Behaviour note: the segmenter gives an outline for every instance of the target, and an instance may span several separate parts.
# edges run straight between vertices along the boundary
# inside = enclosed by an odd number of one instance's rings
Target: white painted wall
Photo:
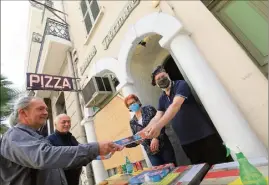
[[[187,29],[192,33],[191,37],[197,46],[202,55],[204,56],[207,62],[226,89],[249,123],[251,127],[268,148],[268,81],[259,70],[243,49],[230,34],[203,4],[202,1],[161,1],[161,7],[165,12],[172,11],[165,8],[167,2],[173,7],[173,15],[178,18]]]
[[[199,1],[169,1],[169,4],[173,7],[173,11],[166,1],[161,1],[160,6],[153,9],[151,1],[141,1],[137,8],[131,14],[115,37],[107,50],[103,50],[101,42],[104,37],[126,3],[125,1],[112,2],[108,1],[99,1],[99,5],[104,7],[105,10],[104,15],[95,29],[88,44],[84,44],[86,40],[85,26],[82,20],[81,11],[79,5],[79,1],[64,1],[65,9],[68,15],[68,22],[70,25],[70,30],[73,41],[78,53],[80,63],[78,66],[85,60],[92,46],[96,44],[97,50],[97,54],[91,63],[95,63],[103,57],[112,57],[116,58],[120,49],[121,43],[127,30],[141,18],[153,12],[161,11],[174,16],[182,22],[186,28],[190,30],[192,34],[192,38],[210,66],[214,70],[218,77],[234,100],[236,104],[243,113],[249,123],[266,146],[268,146],[268,82],[239,45],[215,18],[209,10]],[[30,14],[29,33],[35,29],[43,34],[42,25],[40,23],[42,11],[34,8]],[[33,44],[34,46],[29,54],[30,58],[29,63],[29,72],[33,71],[35,67],[39,50],[39,44]],[[82,78],[82,82],[85,80],[86,76],[94,74],[94,65],[91,64]],[[55,6],[61,10],[61,6],[58,2],[54,2]]]

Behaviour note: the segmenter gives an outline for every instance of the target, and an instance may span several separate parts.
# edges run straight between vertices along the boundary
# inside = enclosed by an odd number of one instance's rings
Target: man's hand
[[[112,154],[117,151],[121,151],[124,147],[123,147],[112,142],[99,142],[99,151],[100,155],[106,155],[110,153],[112,153]]]
[[[155,138],[154,137],[151,141],[150,148],[152,152],[155,152],[159,150],[159,140]]]
[[[160,124],[156,123],[157,124],[153,124],[149,126],[148,126],[143,130],[146,134],[146,137],[149,139],[155,138],[159,136],[161,131],[162,127]]]

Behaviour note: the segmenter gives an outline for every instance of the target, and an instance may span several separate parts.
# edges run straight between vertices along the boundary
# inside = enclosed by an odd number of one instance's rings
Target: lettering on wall
[[[95,46],[94,45],[90,52],[84,63],[83,63],[81,67],[80,65],[80,69],[79,67],[81,75],[83,75],[85,71],[95,55],[96,55],[97,51]]]
[[[108,49],[109,46],[112,41],[128,17],[131,13],[137,6],[140,2],[140,0],[130,0],[132,1],[128,1],[127,5],[126,5],[116,21],[110,29],[108,33],[105,37],[102,42],[102,44],[105,50]]]
[[[44,74],[28,73],[26,74],[27,78],[27,90],[44,90],[63,91],[72,91],[74,90],[73,85],[73,78],[70,77],[58,76]]]

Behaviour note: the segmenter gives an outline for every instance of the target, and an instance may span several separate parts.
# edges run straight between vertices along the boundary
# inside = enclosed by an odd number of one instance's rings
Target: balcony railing
[[[70,41],[70,37],[68,27],[68,25],[57,21],[53,19],[47,18],[47,19],[41,44],[37,61],[36,69],[35,71],[37,74],[40,63],[41,55],[42,55],[43,47],[46,35],[52,35],[66,40]]]
[[[30,0],[29,1],[31,5],[32,6],[41,10],[44,10],[44,6],[42,2],[37,3],[36,1]],[[53,7],[53,3],[52,0],[45,0],[44,4],[47,6],[52,8]]]

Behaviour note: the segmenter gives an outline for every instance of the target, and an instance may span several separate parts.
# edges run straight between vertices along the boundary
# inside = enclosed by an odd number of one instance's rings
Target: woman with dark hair
[[[135,143],[127,145],[126,147],[129,148],[135,147],[139,145],[140,144],[142,144],[144,148],[147,153],[150,160],[153,166],[156,166],[165,164],[170,163],[174,163],[176,166],[176,161],[173,147],[168,137],[165,132],[165,128],[163,128],[159,137],[151,139],[147,139],[139,143]],[[130,120],[130,124],[133,134],[135,134],[141,131],[148,125],[151,120],[155,115],[157,111],[156,110],[153,106],[148,105],[143,107],[139,99],[136,95],[132,94],[127,97],[126,97],[124,101],[125,105],[130,111],[134,113],[134,117]]]

